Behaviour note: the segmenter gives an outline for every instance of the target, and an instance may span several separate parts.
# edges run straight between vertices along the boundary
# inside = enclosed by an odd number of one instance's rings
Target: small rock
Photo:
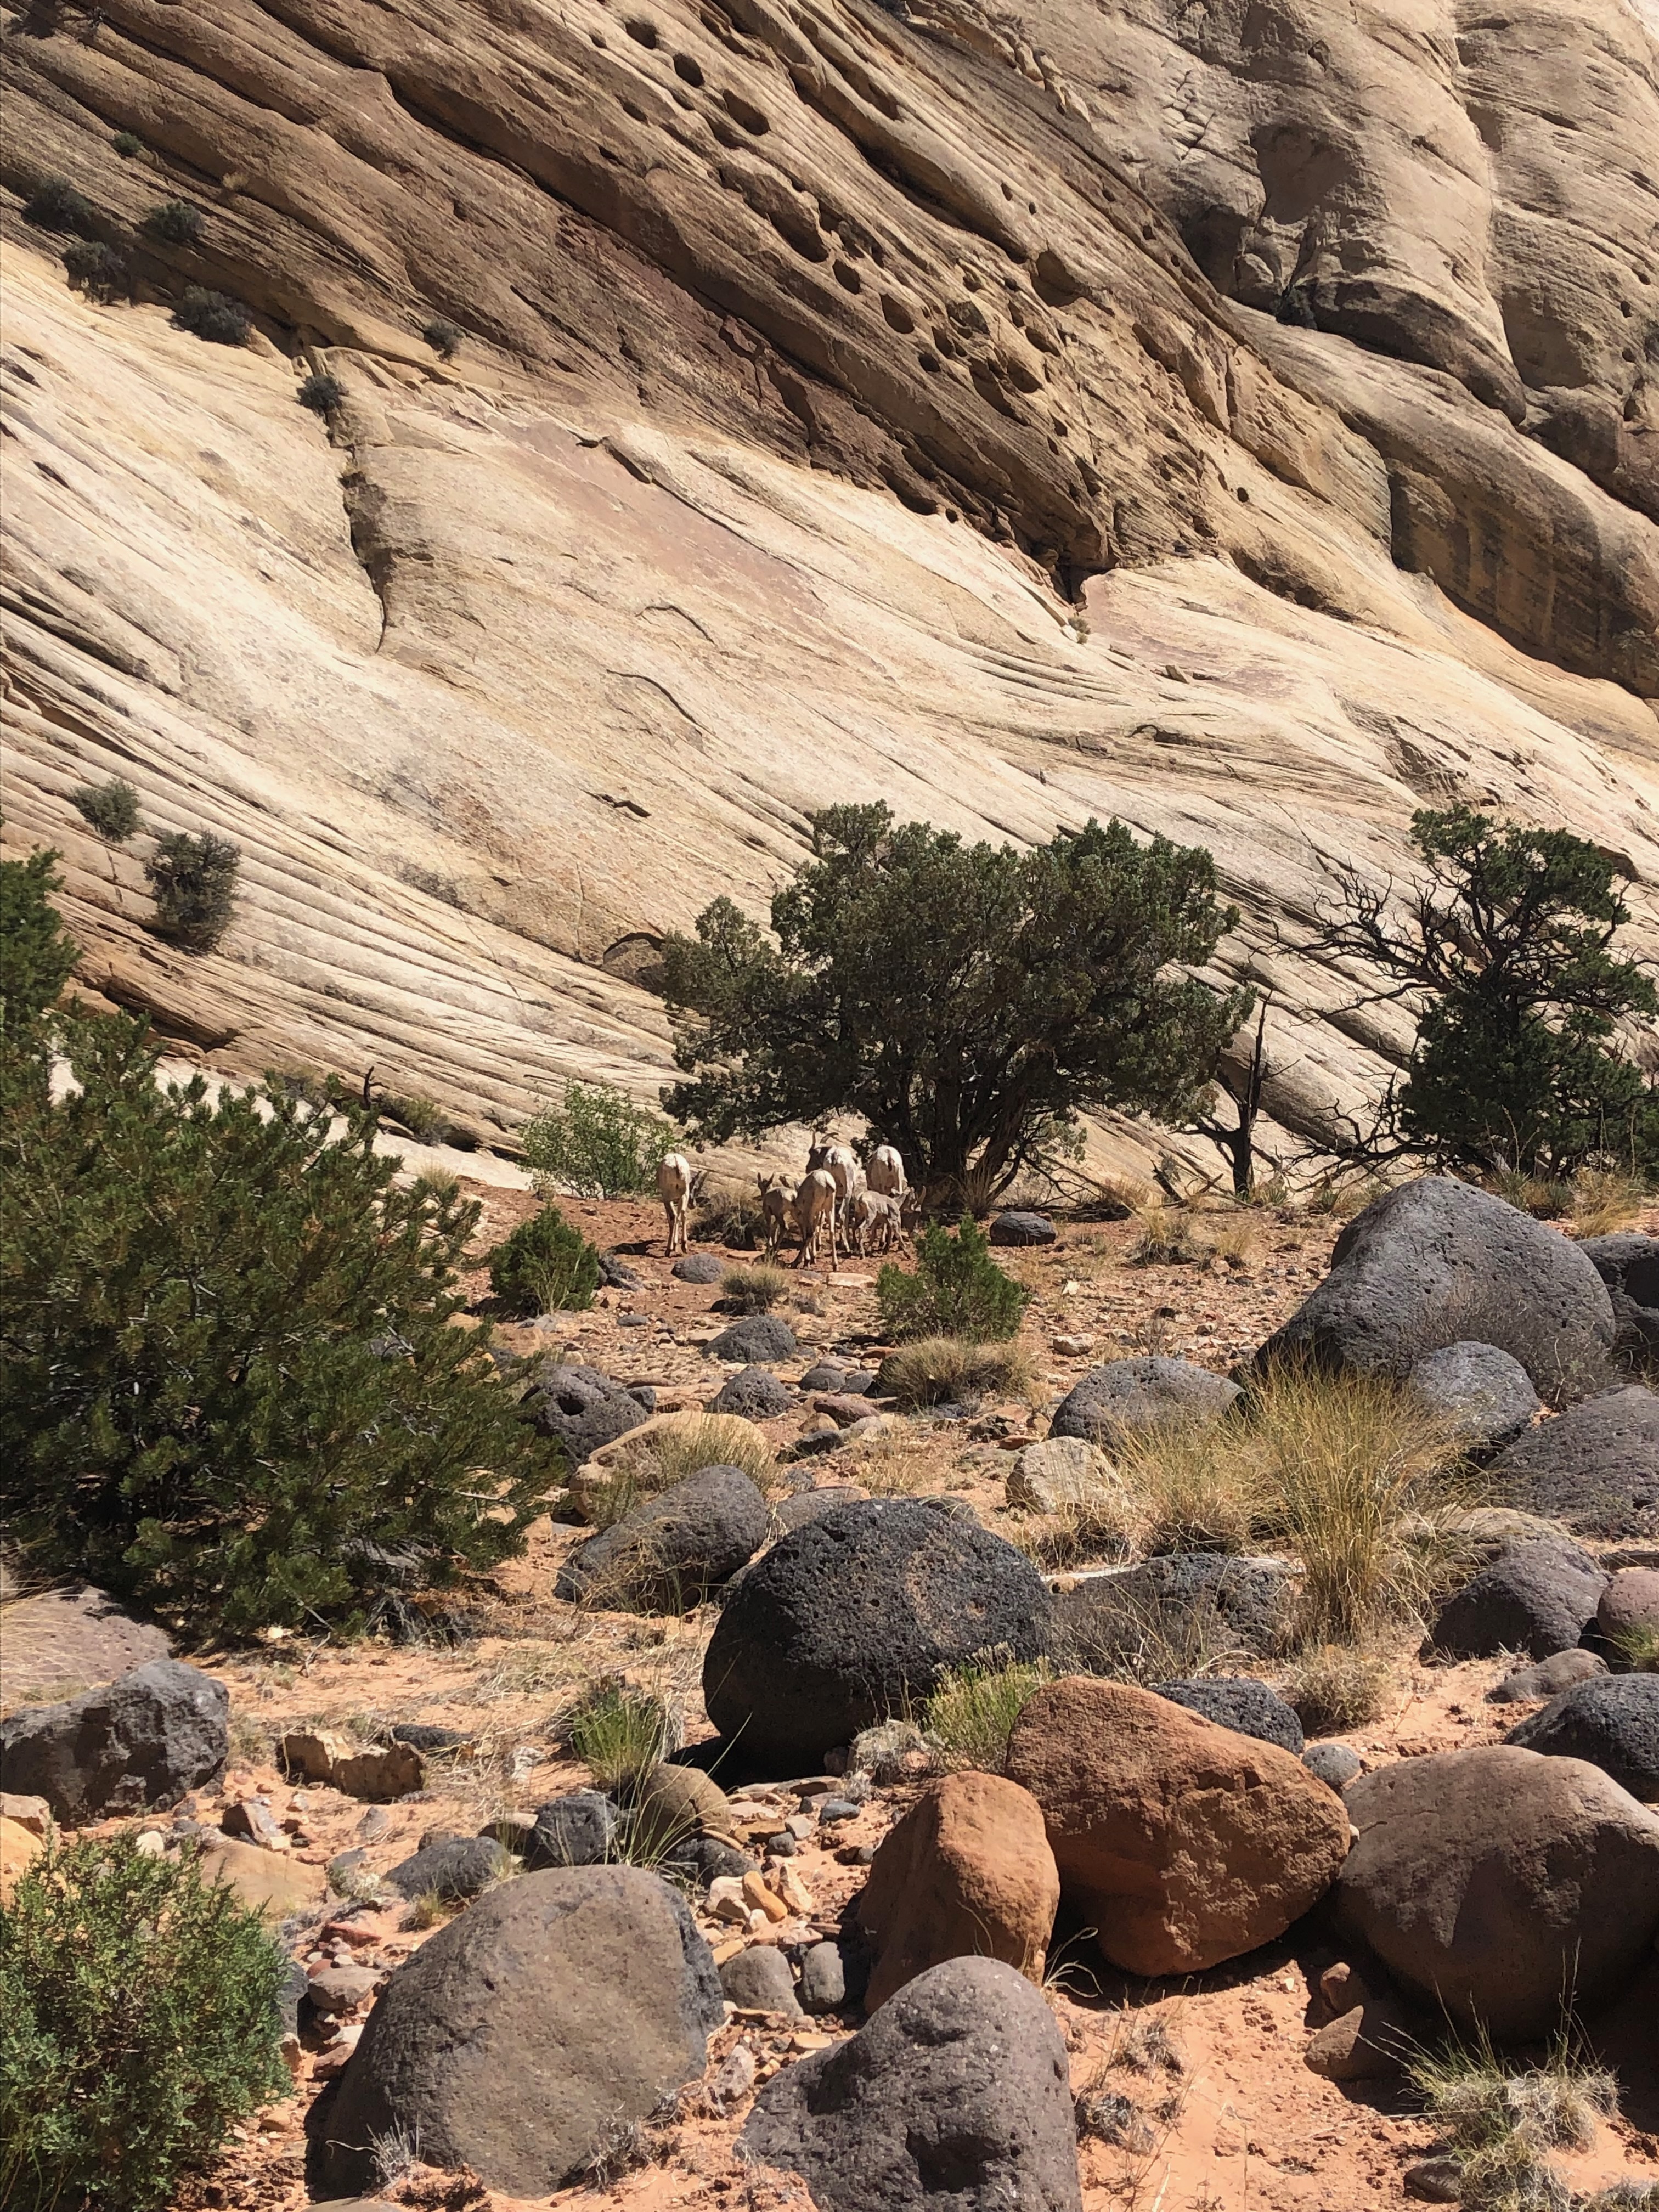
[[[632,1815],[635,1837],[648,1847],[665,1848],[693,1836],[716,1838],[730,1844],[737,1839],[731,1802],[712,1778],[695,1766],[666,1761],[653,1771],[635,1798]]]
[[[1401,2073],[1402,2055],[1410,2048],[1411,2025],[1403,2009],[1388,1999],[1366,1999],[1317,2031],[1306,2046],[1304,2061],[1311,2071],[1336,2082],[1389,2078]]]
[[[988,1226],[988,1241],[993,1246],[1024,1247],[1050,1244],[1055,1241],[1054,1225],[1048,1217],[1031,1210],[1011,1209],[998,1213]]]
[[[1127,1506],[1115,1468],[1107,1455],[1095,1445],[1075,1436],[1054,1436],[1024,1446],[1015,1456],[1006,1477],[1006,1500],[1014,1510],[1050,1514],[1073,1508],[1102,1507],[1114,1502]]]
[[[1510,1673],[1486,1694],[1487,1702],[1507,1703],[1547,1699],[1579,1682],[1607,1672],[1607,1662],[1595,1653],[1576,1646]]]
[[[1565,1540],[1540,1540],[1516,1545],[1503,1552],[1443,1604],[1428,1640],[1432,1650],[1455,1657],[1484,1656],[1504,1650],[1525,1651],[1540,1660],[1577,1644],[1588,1623],[1593,1620],[1607,1579],[1589,1553]]]
[[[1614,1574],[1599,1600],[1595,1624],[1601,1638],[1617,1650],[1620,1639],[1644,1630],[1659,1632],[1659,1568],[1631,1566]]]
[[[12,1821],[43,1840],[53,1826],[49,1808],[44,1797],[9,1791],[0,1791],[0,1818]]]
[[[617,1809],[608,1798],[598,1792],[585,1790],[568,1794],[538,1808],[525,1852],[526,1870],[604,1863],[611,1857],[618,1825]]]
[[[335,1762],[331,1778],[334,1787],[349,1796],[384,1802],[414,1794],[424,1786],[424,1765],[420,1753],[406,1745],[370,1747]]]
[[[287,1849],[289,1840],[267,1803],[255,1797],[233,1802],[222,1815],[221,1826],[225,1835],[247,1839],[266,1849]]]
[[[1176,1419],[1183,1423],[1218,1419],[1240,1395],[1239,1386],[1188,1360],[1155,1355],[1121,1359],[1091,1369],[1063,1400],[1051,1423],[1050,1437],[1079,1437],[1109,1451],[1141,1429]]]
[[[1421,2160],[1407,2168],[1402,2178],[1406,2194],[1415,2200],[1438,2204],[1458,2204],[1462,2197],[1462,2163],[1454,2154],[1445,2154]]]
[[[842,1389],[845,1370],[828,1362],[819,1362],[811,1366],[802,1375],[797,1386],[802,1394],[809,1395],[817,1393],[839,1394]]]
[[[1263,1684],[1248,1677],[1218,1676],[1152,1685],[1155,1692],[1224,1727],[1275,1745],[1300,1756],[1304,1748],[1304,1731],[1294,1710]]]
[[[604,1252],[598,1255],[600,1280],[606,1287],[622,1290],[639,1290],[645,1287],[642,1279],[614,1252]]]
[[[715,1465],[705,1468],[637,1505],[621,1520],[576,1547],[567,1558],[556,1581],[556,1593],[563,1599],[636,1610],[671,1606],[682,1612],[739,1571],[765,1540],[770,1516],[765,1500],[750,1476],[736,1466]]]
[[[676,1260],[671,1267],[670,1273],[676,1279],[697,1286],[709,1286],[720,1282],[728,1264],[712,1253],[689,1253]]]
[[[716,2113],[723,2115],[729,2106],[748,2094],[754,2087],[757,2067],[753,2053],[746,2044],[738,2044],[718,2068],[708,2083],[707,2095]]]
[[[1499,1450],[1526,1431],[1541,1413],[1541,1402],[1525,1368],[1510,1353],[1488,1344],[1459,1341],[1419,1358],[1407,1377],[1407,1391],[1432,1412],[1446,1419],[1463,1450],[1476,1457]]]
[[[721,1332],[703,1348],[709,1357],[747,1366],[791,1358],[799,1350],[798,1341],[789,1326],[779,1316],[769,1314],[748,1316]]]
[[[858,1486],[827,1484],[820,1487],[799,1491],[774,1507],[774,1516],[786,1534],[823,1517],[838,1507],[864,1499],[867,1493]]]
[[[1085,1356],[1092,1347],[1094,1340],[1091,1335],[1062,1334],[1054,1336],[1052,1340],[1051,1348],[1057,1356],[1063,1358],[1079,1358]]]
[[[836,1942],[825,1940],[810,1945],[801,1959],[799,2002],[806,2012],[816,2014],[837,2013],[847,2000],[847,1992],[841,1948]]]
[[[550,1360],[544,1363],[522,1404],[541,1434],[560,1443],[572,1468],[580,1468],[599,1449],[645,1422],[650,1411],[639,1396],[592,1367]]]
[[[803,2017],[787,1957],[775,1944],[756,1944],[746,1948],[718,1968],[725,1998],[741,2009],[781,2014],[793,2021]]]
[[[351,1747],[343,1736],[321,1731],[289,1731],[281,1738],[277,1747],[277,1763],[288,1779],[331,1784],[336,1762],[351,1757]]]
[[[1309,1746],[1302,1754],[1303,1763],[1311,1773],[1339,1793],[1364,1770],[1361,1759],[1346,1744],[1337,1741],[1323,1741]]]
[[[817,1809],[820,1821],[827,1824],[842,1822],[856,1817],[860,1808],[857,1804],[844,1799],[830,1798],[822,1802]]]
[[[752,1420],[764,1420],[789,1412],[793,1402],[790,1392],[767,1367],[750,1364],[728,1379],[709,1403],[713,1413],[734,1414]]]
[[[394,1724],[386,1731],[391,1742],[410,1747],[424,1754],[458,1750],[471,1744],[475,1739],[465,1732],[441,1725],[415,1723]]]
[[[1659,1348],[1659,1237],[1628,1231],[1583,1241],[1578,1249],[1591,1261],[1608,1289],[1613,1310],[1620,1346],[1635,1351]]]
[[[267,1851],[253,1844],[209,1832],[202,1838],[200,1867],[204,1881],[219,1881],[234,1889],[244,1903],[257,1909],[272,1923],[314,1910],[323,1903],[327,1886],[322,1870],[297,1861],[293,1855]]]
[[[355,2010],[374,1993],[383,1977],[368,1968],[348,1966],[326,1968],[309,1978],[307,1991],[314,2010],[331,2017]]]
[[[404,1897],[411,1899],[434,1893],[447,1902],[466,1901],[477,1897],[509,1869],[510,1857],[492,1838],[477,1837],[469,1838],[453,1838],[428,1844],[390,1870],[386,1878]]]

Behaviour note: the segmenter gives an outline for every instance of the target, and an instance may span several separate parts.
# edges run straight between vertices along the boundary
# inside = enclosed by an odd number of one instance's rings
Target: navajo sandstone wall
[[[1040,0],[1018,17],[931,0],[106,0],[97,16],[39,0],[6,28],[7,838],[59,843],[89,981],[229,1069],[331,1066],[428,1092],[492,1142],[567,1073],[608,1075],[650,1097],[667,1063],[661,1006],[641,984],[656,938],[723,890],[758,911],[817,804],[869,797],[975,835],[1037,838],[1097,812],[1211,845],[1243,918],[1222,965],[1273,987],[1273,1115],[1304,1133],[1357,1104],[1402,1042],[1392,1017],[1350,1010],[1360,984],[1301,951],[1334,868],[1398,869],[1413,806],[1458,796],[1594,835],[1632,868],[1642,946],[1659,953],[1659,106],[1653,30],[1629,0]],[[216,828],[246,851],[240,919],[217,956],[186,960],[148,936],[141,862],[86,835],[66,793],[114,772],[137,784],[152,825]],[[70,176],[135,258],[137,304],[87,305],[18,207],[38,173]],[[167,298],[189,281],[236,293],[260,321],[247,352],[209,346],[169,326]],[[177,195],[205,212],[199,249],[145,251],[143,211]],[[349,394],[331,432],[295,403],[295,377],[325,366]],[[419,335],[439,315],[467,334],[447,367]]]

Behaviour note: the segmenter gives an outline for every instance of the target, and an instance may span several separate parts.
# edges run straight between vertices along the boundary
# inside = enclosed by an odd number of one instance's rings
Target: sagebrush
[[[117,777],[97,786],[80,785],[70,792],[70,801],[90,826],[110,843],[124,843],[136,832],[139,819],[138,794],[132,785]]]
[[[565,1221],[558,1208],[549,1204],[526,1222],[520,1224],[489,1254],[489,1267],[492,1291],[507,1314],[531,1316],[557,1310],[584,1310],[591,1307],[600,1279],[597,1249]]]
[[[543,1194],[564,1189],[580,1195],[610,1198],[654,1191],[657,1165],[678,1139],[673,1124],[637,1104],[616,1085],[568,1081],[561,1105],[543,1105],[526,1125],[522,1133],[523,1156],[537,1188]]]
[[[104,2212],[166,2212],[186,2177],[200,2172],[217,2153],[233,2126],[289,2087],[276,2003],[289,1966],[257,1915],[227,1887],[204,1881],[196,1857],[145,1856],[129,1837],[104,1837],[46,1849],[23,1874],[0,1921],[0,2203],[20,2212],[61,2212],[83,2203]]]

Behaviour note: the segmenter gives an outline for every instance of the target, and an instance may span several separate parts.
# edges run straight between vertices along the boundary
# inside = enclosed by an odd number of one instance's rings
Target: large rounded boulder
[[[1492,1345],[1458,1341],[1415,1361],[1407,1377],[1407,1394],[1445,1423],[1450,1436],[1470,1458],[1480,1459],[1498,1451],[1527,1431],[1541,1412],[1541,1402],[1525,1368],[1510,1353]]]
[[[749,1475],[735,1466],[708,1467],[636,1507],[621,1521],[575,1548],[556,1577],[556,1594],[563,1599],[628,1609],[684,1611],[700,1602],[748,1562],[766,1538],[770,1516],[765,1499]]]
[[[1579,1249],[1596,1268],[1609,1290],[1621,1347],[1633,1352],[1659,1351],[1659,1237],[1636,1233],[1622,1233],[1583,1241]]]
[[[708,1717],[746,1759],[784,1764],[816,1761],[828,1749],[931,1693],[944,1673],[994,1649],[1029,1661],[1048,1648],[1050,1606],[1042,1583],[1028,1560],[1003,1540],[930,1504],[866,1499],[838,1508],[781,1540],[748,1571],[725,1607],[705,1655],[702,1685]]]
[[[1160,1554],[1128,1568],[1087,1577],[1054,1600],[1054,1647],[1066,1663],[1082,1671],[1113,1674],[1148,1650],[1168,1652],[1176,1665],[1195,1670],[1228,1655],[1262,1656],[1273,1650],[1289,1629],[1297,1585],[1294,1575],[1284,1561],[1207,1553]]]
[[[1522,1437],[1504,1451],[1490,1469],[1491,1492],[1499,1502],[1559,1521],[1578,1533],[1603,1537],[1651,1537],[1659,1534],[1659,1395],[1637,1383],[1587,1399]]]
[[[1542,1754],[1582,1760],[1599,1767],[1634,1797],[1650,1804],[1659,1800],[1659,1675],[1644,1674],[1595,1676],[1567,1687],[1540,1711],[1510,1730],[1505,1741]]]
[[[1566,1540],[1540,1539],[1507,1547],[1443,1604],[1430,1636],[1431,1648],[1447,1656],[1465,1658],[1516,1650],[1540,1661],[1578,1644],[1586,1626],[1593,1620],[1608,1579],[1590,1555]]]
[[[229,1754],[228,1692],[219,1680],[183,1662],[163,1658],[131,1670],[115,1681],[63,1702],[21,1709],[0,1723],[0,1770],[8,1792],[44,1798],[54,1819],[70,1827],[103,1817],[167,1808],[221,1772]]]
[[[1501,1744],[1391,1763],[1347,1784],[1342,1805],[1359,1833],[1332,1893],[1336,1922],[1345,1936],[1366,1942],[1395,1978],[1466,2030],[1484,2027],[1500,2039],[1540,2037],[1558,2027],[1567,1997],[1590,2007],[1615,1992],[1644,1961],[1659,1924],[1659,1820],[1595,1765]]]
[[[1203,1719],[1165,1698],[1133,1686],[1073,1675],[1038,1691],[1024,1707],[1012,1735],[1006,1772],[1039,1803],[1064,1890],[1095,1929],[1107,1962],[1136,1974],[1158,1976],[1200,1972],[1274,1939],[1325,1894],[1343,1864],[1350,1838],[1344,1803],[1288,1751]]]
[[[1242,1395],[1238,1385],[1194,1363],[1159,1354],[1118,1359],[1091,1369],[1063,1400],[1052,1418],[1050,1436],[1079,1438],[1111,1452],[1139,1431],[1170,1423],[1209,1422],[1218,1419]]]
[[[865,1888],[853,1904],[853,1918],[869,1937],[873,1957],[865,2001],[871,2012],[919,1974],[951,1957],[980,1955],[1001,1960],[1040,1987],[1060,1890],[1060,1878],[1046,1837],[1042,1811],[1028,1792],[1003,1777],[970,1771],[930,1782],[878,1848]]]
[[[703,2071],[708,2036],[723,2020],[723,1999],[711,1954],[678,1894],[657,1875],[627,1866],[589,1866],[531,1873],[490,1893],[428,1940],[388,1981],[336,2088],[312,2108],[307,2180],[319,2199],[367,2191],[377,2180],[376,2142],[400,2136],[418,2144],[427,2162],[450,2171],[470,2166],[488,2188],[516,2197],[542,2197],[574,2179],[617,2124],[644,2118],[672,2091]]]
[[[1082,2212],[1075,2130],[1066,2042],[1042,1994],[1010,1966],[993,1959],[960,1957],[944,1962],[911,1981],[879,2008],[860,2033],[783,2069],[763,2087],[739,2141],[752,2161],[800,2174],[821,2212]]]
[[[1289,1356],[1308,1357],[1327,1370],[1358,1370],[1405,1376],[1424,1357],[1455,1344],[1476,1340],[1512,1354],[1545,1399],[1556,1402],[1582,1394],[1602,1372],[1616,1330],[1607,1285],[1578,1247],[1558,1231],[1491,1194],[1447,1177],[1426,1177],[1387,1194],[1346,1225],[1335,1243],[1330,1270],[1289,1322],[1262,1346],[1256,1364],[1267,1368]]]
[[[652,1414],[654,1397],[639,1396],[591,1366],[547,1360],[543,1363],[523,1403],[538,1433],[562,1444],[571,1468],[580,1466],[599,1448],[644,1423]]]

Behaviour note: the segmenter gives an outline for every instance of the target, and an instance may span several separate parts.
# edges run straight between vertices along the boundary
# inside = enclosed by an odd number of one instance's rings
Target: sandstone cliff
[[[1271,1113],[1308,1133],[1359,1101],[1403,1043],[1398,1017],[1350,1010],[1359,984],[1304,950],[1335,866],[1398,869],[1413,806],[1458,796],[1594,835],[1633,870],[1638,948],[1659,955],[1659,198],[1655,43],[1626,0],[1482,13],[1448,0],[1349,10],[1321,0],[1051,0],[1017,18],[945,0],[889,14],[860,0],[198,0],[36,1],[6,33],[7,839],[58,843],[90,982],[229,1069],[333,1066],[426,1092],[495,1143],[566,1073],[610,1076],[650,1097],[666,1066],[666,1025],[647,982],[655,939],[723,889],[758,910],[817,804],[868,796],[974,834],[1037,837],[1097,812],[1212,846],[1243,919],[1222,964],[1273,988]],[[147,933],[142,842],[115,851],[87,832],[67,793],[113,773],[137,785],[149,825],[221,830],[246,852],[240,919],[217,954],[190,959]],[[71,179],[134,270],[133,301],[89,304],[20,206],[40,174]],[[167,319],[189,283],[234,294],[258,318],[247,349],[204,344]],[[176,197],[204,212],[197,244],[155,242],[145,212]],[[327,426],[295,403],[298,375],[330,370],[348,396]],[[448,362],[421,334],[441,316],[465,335]]]

